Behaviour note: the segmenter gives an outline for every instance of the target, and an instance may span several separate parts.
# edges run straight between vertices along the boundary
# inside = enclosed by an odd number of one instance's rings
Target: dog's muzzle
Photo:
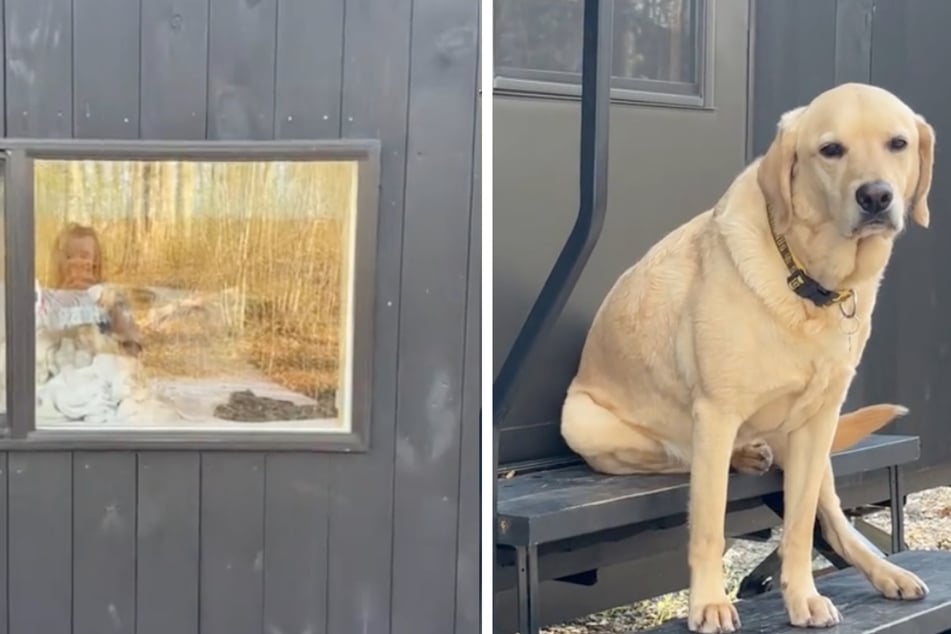
[[[867,234],[894,231],[899,228],[895,217],[894,190],[890,184],[882,180],[873,180],[865,183],[856,188],[855,199],[860,211],[858,222],[855,228],[855,233]]]

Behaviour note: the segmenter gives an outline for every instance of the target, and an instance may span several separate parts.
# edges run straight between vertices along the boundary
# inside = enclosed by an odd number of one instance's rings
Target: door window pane
[[[694,84],[699,82],[698,66],[699,50],[698,0],[616,0],[615,5],[612,73],[617,79],[655,81]],[[497,75],[572,83],[579,83],[582,64],[582,50],[583,0],[495,0],[495,62]]]

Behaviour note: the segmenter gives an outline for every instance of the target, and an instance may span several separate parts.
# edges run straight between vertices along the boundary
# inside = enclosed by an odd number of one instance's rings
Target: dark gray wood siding
[[[7,451],[0,456],[0,607],[0,634],[169,634],[442,634],[479,632],[479,518],[480,218],[477,96],[478,0],[140,0],[3,0],[3,129],[8,137],[190,139],[378,138],[382,145],[371,448],[366,454],[194,451]]]
[[[951,184],[947,177],[950,166],[946,149],[951,136],[951,85],[947,80],[946,60],[951,52],[951,44],[943,27],[951,17],[951,4],[931,0],[908,3],[892,0],[876,0],[870,67],[871,81],[896,92],[933,125],[937,137],[935,171],[929,203],[932,221],[927,231],[914,226],[896,247],[876,310],[881,313],[883,326],[873,335],[875,348],[866,362],[866,392],[907,405],[912,412],[896,426],[903,432],[922,436],[921,458],[917,465],[924,479],[926,469],[932,470],[928,484],[951,485],[951,436],[948,432],[947,412],[951,402],[951,392],[947,388],[951,375],[951,331],[947,325],[951,315],[951,278],[944,271],[951,258],[947,245],[951,232],[949,210],[951,206]]]

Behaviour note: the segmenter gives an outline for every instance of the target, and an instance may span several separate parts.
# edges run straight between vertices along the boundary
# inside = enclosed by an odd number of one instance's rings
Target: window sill
[[[571,84],[555,84],[548,82],[496,77],[493,88],[493,97],[513,97],[575,102],[581,102],[581,86]],[[708,111],[715,111],[715,106],[699,94],[681,94],[634,90],[623,88],[611,88],[611,105],[619,105],[672,108]]]
[[[34,430],[23,438],[0,437],[0,451],[78,451],[82,450],[123,451],[149,450],[204,451],[284,451],[307,452],[359,453],[369,451],[368,437],[355,432],[343,433],[271,431],[246,432],[242,431],[226,432],[222,431],[214,432],[163,430],[114,430],[90,429],[86,430]]]

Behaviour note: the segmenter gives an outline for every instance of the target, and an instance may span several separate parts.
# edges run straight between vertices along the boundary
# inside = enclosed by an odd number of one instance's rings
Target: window
[[[352,434],[365,428],[369,326],[374,281],[367,276],[375,249],[375,169],[367,155],[322,156],[319,151],[296,153],[255,147],[227,152],[135,149],[87,152],[63,144],[62,151],[27,153],[32,183],[35,340],[35,430],[45,431],[109,430]]]
[[[702,0],[615,0],[612,72],[612,97],[616,100],[661,102],[684,105],[704,105],[704,89],[707,35],[706,30],[708,7]],[[495,0],[495,60],[496,88],[499,92],[536,93],[569,96],[580,96],[584,0]]]

